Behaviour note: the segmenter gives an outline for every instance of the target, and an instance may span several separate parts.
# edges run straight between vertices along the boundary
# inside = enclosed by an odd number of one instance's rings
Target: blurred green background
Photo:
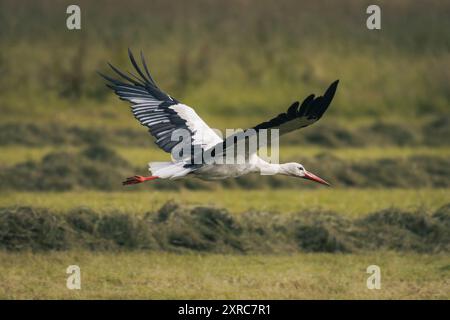
[[[0,242],[2,261],[11,260],[13,264],[0,263],[1,297],[15,298],[66,297],[152,297],[299,298],[303,297],[390,298],[413,297],[448,297],[449,208],[450,190],[450,3],[445,1],[358,1],[180,0],[76,1],[81,9],[81,30],[66,29],[66,9],[73,1],[21,1],[4,0],[0,2]],[[96,72],[108,73],[107,61],[123,70],[131,70],[126,49],[144,52],[150,71],[161,89],[194,109],[212,128],[247,128],[285,111],[293,101],[304,99],[309,93],[321,94],[333,80],[341,79],[333,104],[319,123],[281,138],[280,161],[297,161],[333,184],[332,190],[287,177],[253,176],[208,183],[200,180],[160,181],[124,188],[120,182],[127,176],[147,173],[147,162],[170,159],[152,143],[152,139],[132,116],[126,103],[116,98]],[[48,271],[49,278],[57,279],[59,270],[51,261],[111,261],[110,251],[119,250],[117,261],[135,261],[150,268],[146,277],[156,288],[152,292],[126,281],[136,272],[125,262],[107,276],[93,275],[91,291],[71,295],[57,285],[42,291],[32,291],[16,273],[27,273],[35,264]],[[354,283],[346,287],[351,272],[364,272],[366,262],[374,264],[367,252],[377,251],[377,260],[397,276],[384,292],[369,294]],[[171,272],[186,272],[178,255],[182,251],[195,266],[198,278],[189,278],[179,290],[156,283],[154,277],[169,277]],[[381,6],[382,30],[366,29],[366,7],[372,3]],[[166,211],[158,208],[171,199],[182,205],[161,231],[154,219]],[[209,226],[226,224],[230,221],[239,226],[241,235],[230,234],[228,229],[213,230],[222,236],[211,239]],[[216,254],[243,254],[220,274],[208,274],[205,270],[232,260]],[[361,225],[376,223],[383,237],[362,237]],[[298,278],[292,267],[318,272],[315,279]],[[287,218],[282,227],[266,216],[252,216],[253,211]],[[341,273],[326,266],[335,259],[349,268]],[[280,270],[271,269],[277,257],[272,254],[284,254]],[[245,265],[254,263],[255,278],[250,279]],[[128,253],[136,249],[156,251],[150,255]],[[190,211],[193,205],[204,205],[206,211]],[[304,218],[311,210],[318,213],[318,219]],[[160,274],[169,264],[180,269]],[[83,228],[70,219],[79,214]],[[48,263],[46,253],[57,249],[64,252],[52,254]],[[245,219],[252,218],[258,227],[249,227]],[[400,265],[416,265],[415,270],[400,269]],[[76,210],[80,206],[90,208],[87,214]],[[150,223],[145,232],[135,226]],[[272,270],[267,284],[264,270]],[[288,290],[272,290],[282,283]],[[206,260],[190,255],[202,252]],[[299,289],[296,283],[306,283],[308,288]],[[232,288],[241,290],[242,294],[232,294]],[[320,213],[333,212],[335,219]],[[203,284],[190,290],[197,281]],[[260,271],[258,264],[268,264]],[[230,279],[236,272],[242,276]]]

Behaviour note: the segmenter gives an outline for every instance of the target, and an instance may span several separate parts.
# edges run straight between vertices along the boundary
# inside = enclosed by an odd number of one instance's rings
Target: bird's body
[[[254,173],[260,173],[263,168],[271,165],[259,157],[255,154],[252,154],[248,162],[241,164],[207,164],[194,171],[194,175],[204,180],[218,180],[230,178],[236,178],[247,174]]]
[[[188,175],[191,175],[204,180],[220,180],[230,178],[236,178],[251,173],[258,173],[264,168],[275,166],[266,162],[255,154],[250,156],[250,160],[241,164],[235,163],[237,164],[204,164],[198,167],[185,167],[185,163],[182,161],[168,162],[149,162],[149,170],[156,176],[167,179],[177,179],[182,178]]]
[[[247,150],[243,154],[235,153],[235,146],[240,141],[248,142],[251,138],[266,130],[279,130],[279,136],[304,127],[318,121],[330,105],[337,87],[338,81],[333,82],[323,96],[316,97],[312,94],[306,98],[301,105],[297,102],[293,103],[287,111],[268,121],[246,130],[241,133],[237,133],[223,139],[202,120],[192,108],[180,102],[163,92],[157,87],[148,70],[144,59],[141,53],[142,63],[145,73],[139,67],[129,50],[130,59],[138,75],[123,73],[111,65],[112,69],[126,81],[116,79],[100,74],[109,82],[108,87],[112,88],[121,99],[132,103],[132,111],[137,120],[149,129],[150,133],[156,138],[155,142],[161,149],[172,154],[172,162],[149,162],[149,169],[153,175],[149,177],[135,176],[127,179],[123,184],[128,185],[156,179],[177,179],[193,176],[206,180],[216,180],[239,177],[251,173],[258,173],[262,175],[268,175],[279,174],[304,178],[328,185],[326,181],[305,170],[301,164],[295,163],[278,164],[265,161],[257,155],[256,149]],[[181,156],[173,157],[179,153],[180,147],[184,148]],[[206,155],[214,155],[213,162]],[[224,161],[230,154],[232,161]],[[241,162],[237,161],[240,155]]]

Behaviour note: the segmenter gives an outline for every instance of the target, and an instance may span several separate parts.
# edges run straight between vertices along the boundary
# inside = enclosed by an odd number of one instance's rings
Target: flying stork
[[[188,130],[190,134],[190,143],[192,147],[199,147],[203,151],[210,150],[220,144],[224,144],[227,139],[223,139],[201,119],[193,109],[165,93],[158,87],[149,72],[144,57],[141,51],[141,62],[143,69],[139,66],[130,50],[128,50],[130,60],[138,75],[129,72],[125,74],[112,65],[107,63],[119,77],[118,79],[99,73],[102,77],[108,81],[107,86],[116,92],[119,98],[131,103],[131,110],[138,121],[149,130],[150,134],[156,139],[155,143],[166,152],[170,153],[179,142],[172,139],[172,133],[178,129]],[[176,179],[188,176],[194,176],[207,180],[223,179],[240,176],[251,173],[267,174],[268,172],[307,179],[329,186],[328,182],[306,170],[302,164],[293,162],[280,164],[269,163],[254,153],[249,155],[248,160],[244,163],[229,164],[209,163],[192,164],[184,158],[167,162],[149,162],[149,170],[152,176],[142,176],[136,175],[125,180],[122,185],[130,185],[156,179]],[[270,120],[259,124],[250,129],[257,131],[263,129],[279,129],[279,136],[310,125],[320,119],[331,103],[338,85],[338,79],[329,86],[323,96],[316,97],[311,93],[301,104],[297,101],[292,104],[285,113],[282,113]]]

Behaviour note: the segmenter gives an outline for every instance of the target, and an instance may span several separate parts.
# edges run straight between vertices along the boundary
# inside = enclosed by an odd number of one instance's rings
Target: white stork
[[[172,133],[178,129],[184,129],[190,131],[190,143],[192,147],[200,145],[202,151],[210,150],[219,144],[223,145],[225,141],[201,119],[191,107],[181,103],[158,88],[149,71],[142,53],[141,58],[145,74],[137,64],[132,52],[128,50],[130,60],[138,75],[131,73],[127,75],[110,64],[108,65],[122,78],[114,79],[101,73],[99,74],[109,82],[107,86],[114,90],[121,99],[132,103],[131,109],[136,119],[144,126],[148,128],[151,135],[156,138],[155,142],[160,148],[169,153],[180,142],[172,140]],[[308,171],[299,163],[288,163],[280,164],[270,163],[260,158],[257,153],[249,154],[246,163],[227,164],[209,163],[193,164],[184,159],[167,162],[149,162],[149,170],[153,175],[145,177],[137,175],[126,179],[122,185],[136,184],[155,179],[175,179],[190,176],[195,176],[207,180],[224,179],[232,177],[238,177],[250,173],[266,174],[268,172],[307,179],[329,186],[328,182]],[[312,124],[320,119],[329,106],[334,96],[338,83],[338,79],[329,86],[323,96],[316,97],[312,94],[305,99],[300,106],[298,101],[293,103],[287,111],[266,122],[259,124],[251,129],[257,131],[263,129],[279,129],[279,136]]]

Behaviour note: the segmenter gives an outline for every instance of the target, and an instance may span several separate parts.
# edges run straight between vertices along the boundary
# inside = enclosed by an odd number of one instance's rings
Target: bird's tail
[[[180,162],[176,163],[172,162],[150,162],[148,165],[151,172],[153,176],[157,176],[164,179],[173,179],[180,178],[186,175],[192,171],[192,169],[184,167],[184,163]]]

